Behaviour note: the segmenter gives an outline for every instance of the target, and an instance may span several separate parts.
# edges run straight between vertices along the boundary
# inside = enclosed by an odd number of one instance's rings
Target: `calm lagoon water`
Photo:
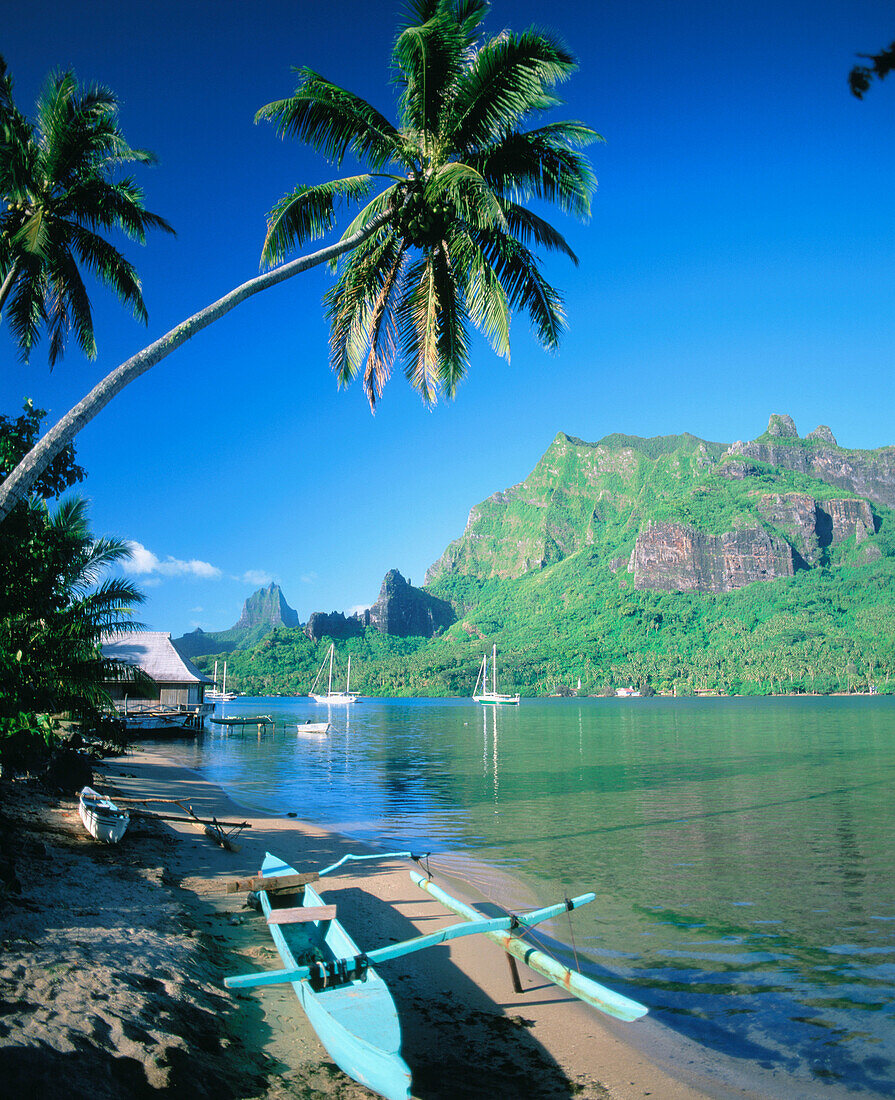
[[[593,889],[599,900],[574,915],[574,943],[595,976],[649,1004],[653,1016],[741,1071],[752,1069],[779,1083],[781,1096],[895,1095],[895,698],[558,700],[524,701],[519,708],[483,708],[465,700],[370,700],[330,711],[331,734],[317,739],[278,728],[263,735],[213,726],[196,741],[172,743],[170,753],[215,781],[245,806],[298,816],[380,845],[441,852],[460,867],[492,867],[520,884],[520,895],[545,903]],[[271,713],[281,724],[322,719],[328,712],[305,699],[241,699],[222,713]]]

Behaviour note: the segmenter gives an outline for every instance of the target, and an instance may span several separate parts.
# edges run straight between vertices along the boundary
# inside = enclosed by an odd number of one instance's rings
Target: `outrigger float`
[[[402,1057],[400,1024],[389,988],[373,966],[461,937],[480,933],[500,944],[502,949],[579,999],[620,1020],[633,1021],[647,1014],[648,1008],[568,968],[520,938],[531,927],[595,900],[593,892],[538,910],[489,919],[458,900],[420,874],[411,871],[411,880],[464,919],[440,930],[362,953],[336,918],[336,905],[325,905],[310,883],[336,870],[347,861],[392,858],[420,859],[407,851],[364,856],[349,855],[319,872],[300,873],[272,854],[266,853],[259,876],[231,884],[230,891],[256,890],[270,932],[285,968],[225,977],[224,986],[235,990],[289,982],[327,1052],[347,1075],[389,1100],[408,1100],[412,1073]]]

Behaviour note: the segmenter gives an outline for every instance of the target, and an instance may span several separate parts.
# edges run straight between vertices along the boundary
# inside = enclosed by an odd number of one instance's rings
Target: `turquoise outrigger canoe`
[[[406,1100],[410,1095],[411,1071],[401,1056],[401,1031],[397,1011],[388,986],[375,970],[368,968],[363,976],[344,981],[312,981],[308,975],[291,981],[296,996],[327,1052],[346,1074],[390,1100]],[[299,911],[294,909],[296,894],[257,891],[272,938],[286,969],[294,971],[314,965],[336,963],[341,959],[359,955],[358,947],[335,916],[335,906],[327,906],[309,883],[301,887]],[[273,879],[285,876],[299,876],[294,868],[267,852],[261,866],[261,877]],[[224,979],[227,986],[236,984],[234,979]]]
[[[646,1007],[568,968],[520,939],[522,931],[596,899],[592,892],[533,912],[488,919],[414,872],[411,879],[464,919],[438,931],[362,953],[335,917],[336,906],[325,905],[310,883],[351,860],[413,857],[409,851],[366,856],[347,855],[336,863],[316,873],[302,874],[270,853],[265,854],[260,877],[233,887],[257,889],[267,924],[285,969],[230,976],[223,980],[227,988],[247,988],[289,982],[326,1050],[343,1072],[389,1100],[406,1100],[410,1097],[411,1071],[401,1056],[401,1031],[396,1009],[387,985],[372,965],[468,935],[483,934],[576,997],[618,1019],[633,1021],[648,1013]]]

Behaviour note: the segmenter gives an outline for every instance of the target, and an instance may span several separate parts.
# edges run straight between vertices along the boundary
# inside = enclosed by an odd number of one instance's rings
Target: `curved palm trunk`
[[[0,522],[21,501],[27,497],[33,485],[56,455],[124,388],[199,332],[254,295],[303,271],[327,262],[352,249],[388,220],[388,215],[382,214],[352,236],[309,255],[297,259],[246,282],[186,320],[140,352],[115,368],[41,438],[0,485]]]
[[[16,277],[18,265],[14,263],[10,270],[7,274],[0,288],[0,320],[2,320],[2,312],[6,301],[12,289]]]

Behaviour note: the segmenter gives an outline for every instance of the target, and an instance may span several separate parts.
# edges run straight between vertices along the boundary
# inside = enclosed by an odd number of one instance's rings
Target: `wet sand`
[[[3,783],[4,847],[15,846],[15,881],[0,889],[0,1077],[8,1094],[74,1098],[172,1096],[249,1098],[334,1097],[352,1099],[373,1095],[334,1067],[286,985],[232,994],[221,986],[226,973],[278,967],[279,960],[262,918],[244,905],[244,895],[227,893],[227,882],[256,873],[267,849],[301,869],[316,869],[360,849],[357,842],[296,819],[249,814],[197,773],[170,762],[161,748],[135,751],[98,769],[93,784],[130,798],[179,798],[201,817],[250,822],[235,853],[216,846],[195,824],[133,820],[120,845],[107,847],[90,840],[79,821],[75,800],[41,798],[29,809],[30,785]],[[383,968],[398,1008],[415,1097],[430,1100],[464,1097],[567,1097],[680,1100],[755,1097],[735,1084],[703,1073],[697,1060],[649,1017],[632,1025],[605,1018],[520,965],[524,994],[514,994],[504,954],[484,937],[472,937],[393,961]],[[348,864],[320,884],[326,901],[338,904],[339,918],[360,945],[382,944],[433,930],[456,919],[410,881],[411,861]]]

